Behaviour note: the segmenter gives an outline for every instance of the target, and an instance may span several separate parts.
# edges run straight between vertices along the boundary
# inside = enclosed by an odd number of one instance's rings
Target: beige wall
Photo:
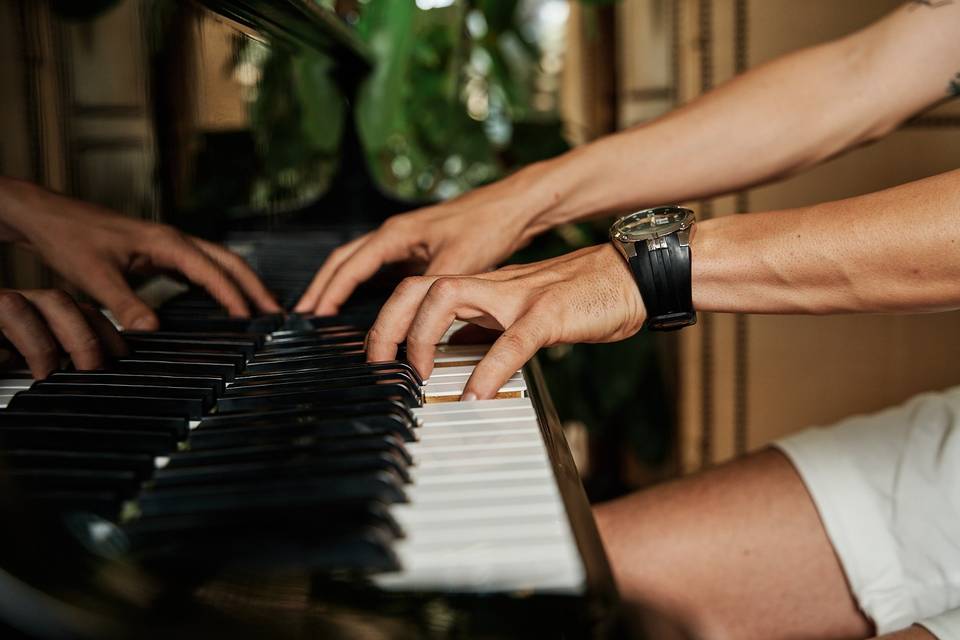
[[[923,391],[960,384],[960,313],[915,316],[803,317],[704,315],[700,325],[679,338],[680,423],[682,468],[692,470],[762,446],[778,436],[811,425],[829,423],[850,414],[876,410]],[[692,99],[708,85],[721,83],[743,67],[753,66],[785,53],[859,29],[902,3],[895,0],[677,0],[675,84],[679,101]],[[797,177],[739,195],[693,205],[708,215],[733,215],[740,210],[774,210],[865,193],[956,168],[960,163],[960,104],[954,103],[940,108],[871,147],[859,149]]]

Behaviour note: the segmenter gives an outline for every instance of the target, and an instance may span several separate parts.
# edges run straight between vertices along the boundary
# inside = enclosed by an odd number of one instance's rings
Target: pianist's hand
[[[318,271],[310,286],[295,307],[296,312],[332,315],[347,300],[356,287],[376,273],[383,264],[406,261],[423,263],[426,275],[476,273],[491,269],[529,242],[534,236],[548,227],[536,225],[534,216],[542,210],[543,189],[530,186],[539,167],[535,167],[447,202],[392,217],[379,228],[335,250]]]
[[[42,378],[59,367],[61,351],[68,353],[77,369],[86,370],[99,368],[104,362],[105,355],[119,356],[126,353],[126,347],[120,335],[113,326],[99,311],[88,305],[80,305],[68,294],[59,290],[20,290],[0,289],[0,332],[19,354],[23,356],[35,378]]]
[[[244,294],[264,312],[278,312],[280,308],[255,274],[240,257],[219,246],[182,233],[168,226],[126,217],[96,205],[72,199],[20,181],[0,179],[0,239],[18,241],[33,249],[54,269],[65,278],[108,308],[125,328],[148,330],[157,329],[158,321],[152,310],[134,294],[126,280],[126,275],[170,271],[178,272],[196,284],[203,287],[233,315],[249,315],[249,309]]]
[[[435,345],[456,318],[503,332],[476,368],[465,388],[464,400],[492,398],[499,389],[539,348],[556,344],[590,342],[614,342],[631,336],[641,328],[646,316],[639,291],[626,263],[611,245],[604,244],[583,249],[561,257],[527,265],[516,265],[471,277],[415,277],[404,280],[382,309],[367,337],[368,361],[393,360],[399,344],[406,340],[408,358],[422,376],[427,377],[432,373]]]

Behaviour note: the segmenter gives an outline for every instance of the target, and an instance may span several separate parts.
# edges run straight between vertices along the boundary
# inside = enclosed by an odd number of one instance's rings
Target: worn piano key
[[[43,427],[112,430],[157,433],[176,440],[186,439],[189,429],[189,424],[187,418],[150,416],[114,415],[98,413],[85,414],[6,410],[0,412],[0,430],[16,427],[22,428]]]
[[[65,393],[61,394],[36,391],[26,391],[18,394],[12,398],[8,406],[14,410],[86,413],[125,415],[169,416],[198,419],[204,415],[204,402],[197,398],[141,396],[129,395],[94,395]]]

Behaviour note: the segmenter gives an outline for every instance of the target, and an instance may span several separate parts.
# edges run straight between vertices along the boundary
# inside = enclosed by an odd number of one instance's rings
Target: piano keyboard
[[[483,347],[441,345],[432,377],[422,382],[405,362],[366,364],[362,349],[363,329],[342,319],[261,318],[249,323],[225,317],[201,319],[187,312],[164,315],[165,331],[127,334],[131,352],[107,372],[58,372],[36,383],[23,373],[0,381],[0,448],[28,496],[64,511],[87,512],[118,526],[134,554],[157,562],[225,551],[224,561],[294,563],[321,572],[352,572],[368,575],[380,589],[391,591],[582,593],[586,587],[586,572],[523,371],[516,372],[493,401],[458,402]]]

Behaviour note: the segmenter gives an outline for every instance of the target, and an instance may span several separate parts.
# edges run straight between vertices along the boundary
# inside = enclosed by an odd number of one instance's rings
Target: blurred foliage
[[[305,202],[325,190],[334,171],[346,116],[354,118],[370,169],[379,186],[388,193],[414,201],[444,199],[493,180],[522,165],[557,154],[567,149],[556,109],[533,109],[531,98],[533,80],[540,71],[540,47],[518,23],[519,0],[458,0],[444,6],[421,10],[413,1],[367,0],[357,4],[350,16],[356,32],[374,54],[374,71],[360,84],[354,105],[347,105],[352,78],[330,79],[334,63],[324,51],[244,41],[237,58],[238,67],[257,69],[258,81],[250,106],[251,124],[264,166],[263,177],[256,182],[252,205],[266,205],[291,198]]]

